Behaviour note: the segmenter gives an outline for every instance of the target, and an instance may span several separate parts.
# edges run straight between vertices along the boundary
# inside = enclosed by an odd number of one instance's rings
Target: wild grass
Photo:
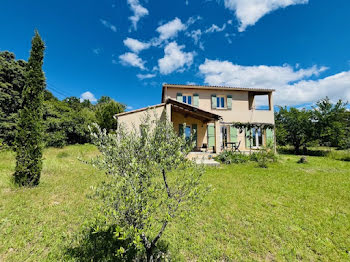
[[[168,246],[174,261],[294,261],[298,260],[313,261],[350,261],[350,162],[336,160],[329,157],[307,157],[308,162],[304,165],[296,164],[300,156],[281,155],[276,163],[270,163],[268,169],[258,168],[255,163],[249,162],[241,164],[223,165],[217,168],[207,168],[204,177],[205,183],[212,185],[213,190],[205,197],[205,201],[197,213],[192,214],[186,223],[180,219],[170,226],[163,237]],[[40,185],[36,188],[26,189],[14,187],[9,181],[14,168],[14,154],[8,151],[0,154],[0,261],[55,261],[70,258],[63,256],[72,238],[82,230],[83,222],[96,216],[96,201],[86,197],[92,191],[90,187],[95,186],[105,178],[104,174],[78,160],[78,156],[87,159],[97,155],[97,150],[91,145],[65,147],[61,149],[47,149],[44,154],[44,167]]]
[[[10,182],[15,163],[12,151],[0,152],[0,253],[0,261],[51,261],[60,259],[65,246],[67,242],[75,232],[80,230],[84,221],[94,215],[94,202],[85,196],[92,191],[90,187],[95,186],[106,177],[92,167],[79,161],[78,157],[89,159],[97,153],[96,148],[90,145],[72,146],[61,149],[46,149],[44,153],[44,165],[40,185],[35,188],[17,188]]]

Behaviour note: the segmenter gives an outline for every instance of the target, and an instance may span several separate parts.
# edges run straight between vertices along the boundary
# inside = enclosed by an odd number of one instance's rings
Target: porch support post
[[[220,137],[220,124],[219,120],[216,120],[215,123],[215,149],[216,153],[220,153],[221,152]]]
[[[171,104],[167,103],[169,104],[166,104],[166,116],[168,121],[170,122],[171,120]]]

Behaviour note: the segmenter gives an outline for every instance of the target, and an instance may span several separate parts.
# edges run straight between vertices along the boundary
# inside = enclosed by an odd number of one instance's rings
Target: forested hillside
[[[44,137],[45,145],[59,147],[70,144],[82,144],[90,141],[88,126],[94,122],[98,123],[101,127],[110,130],[115,129],[117,123],[112,115],[125,111],[125,105],[117,102],[107,96],[101,97],[95,105],[88,100],[81,101],[78,97],[68,97],[61,101],[53,95],[50,91],[46,89],[44,97],[44,124],[45,128]],[[22,92],[25,82],[25,78],[27,62],[23,60],[17,60],[14,54],[8,51],[0,52],[0,147],[5,145],[12,146],[14,141],[16,129],[16,122],[18,118],[18,113],[21,108],[22,100]]]

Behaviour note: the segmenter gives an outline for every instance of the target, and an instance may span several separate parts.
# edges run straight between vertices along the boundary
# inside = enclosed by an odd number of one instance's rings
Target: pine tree
[[[29,60],[27,66],[25,84],[22,96],[22,109],[20,110],[19,119],[17,125],[17,133],[15,142],[17,155],[16,158],[16,167],[14,177],[15,183],[21,186],[35,186],[39,184],[42,167],[42,157],[43,143],[42,139],[43,133],[43,100],[45,85],[45,77],[42,69],[45,46],[37,30],[32,40],[32,47]]]

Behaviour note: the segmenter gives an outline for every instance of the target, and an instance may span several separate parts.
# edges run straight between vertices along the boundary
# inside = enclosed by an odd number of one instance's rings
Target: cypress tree
[[[25,84],[22,95],[22,108],[19,114],[19,119],[17,125],[17,132],[15,141],[17,157],[15,158],[17,159],[14,178],[15,183],[21,186],[35,186],[39,184],[42,167],[43,133],[43,100],[45,85],[45,77],[42,69],[45,46],[37,30],[32,40],[32,47],[26,71]]]

